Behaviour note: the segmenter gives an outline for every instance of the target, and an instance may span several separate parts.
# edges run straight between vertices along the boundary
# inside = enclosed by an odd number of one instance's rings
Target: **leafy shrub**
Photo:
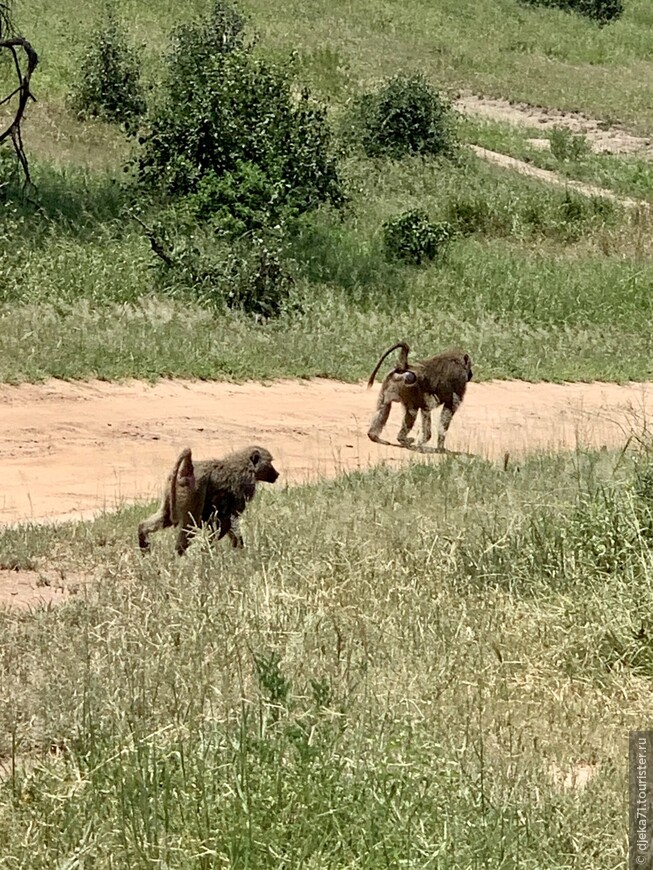
[[[440,253],[443,247],[453,235],[453,228],[448,222],[432,223],[424,209],[414,209],[391,218],[384,222],[383,227],[384,246],[388,259],[400,260],[418,265],[425,259],[432,260]]]
[[[79,80],[73,87],[71,95],[72,108],[82,117],[98,117],[111,122],[123,123],[129,128],[135,126],[138,118],[144,113],[146,106],[140,81],[140,64],[137,54],[128,44],[126,34],[111,8],[108,6],[105,20],[91,35],[90,40],[80,63]]]
[[[239,161],[234,170],[219,176],[213,172],[207,172],[198,183],[197,192],[188,197],[188,202],[198,220],[212,223],[218,231],[231,238],[237,238],[249,232],[259,230],[273,223],[276,216],[276,206],[280,193],[278,187],[260,167],[248,161]]]
[[[566,11],[575,12],[600,23],[605,24],[617,19],[623,14],[624,8],[623,0],[520,0],[527,5],[542,6],[562,9]]]
[[[549,133],[549,139],[551,151],[556,158],[561,161],[578,161],[587,156],[590,150],[587,140],[582,134],[575,134],[566,128],[562,127],[556,127]]]
[[[481,196],[454,198],[447,203],[446,212],[447,218],[461,235],[471,235],[475,233],[481,233],[487,235],[508,235],[510,231],[510,223],[506,221],[508,216],[505,210]]]
[[[348,114],[346,135],[350,140],[361,144],[366,154],[372,157],[386,155],[398,158],[407,154],[440,155],[451,156],[455,147],[455,137],[453,127],[453,113],[449,104],[432,87],[422,75],[397,75],[391,79],[377,92],[363,95],[356,100]]]
[[[228,232],[250,231],[267,224],[274,225],[315,208],[321,201],[340,207],[345,201],[334,158],[330,152],[331,137],[324,108],[313,103],[306,91],[296,98],[287,68],[274,67],[252,54],[251,47],[244,43],[242,17],[232,6],[218,0],[209,15],[176,31],[161,100],[149,116],[149,131],[142,141],[143,149],[138,164],[140,183],[173,195],[193,195],[201,217],[226,222]]]
[[[603,225],[615,215],[615,206],[608,200],[598,197],[589,198],[567,191],[564,195],[539,193],[531,196],[511,198],[505,201],[494,201],[479,196],[454,198],[447,203],[445,215],[456,231],[463,235],[479,234],[502,237],[546,237],[569,243],[577,241],[584,233],[598,225]]]
[[[193,232],[173,215],[171,220],[165,213],[161,222],[147,233],[153,249],[159,258],[158,275],[163,289],[174,294],[191,293],[202,303],[218,308],[239,310],[256,317],[266,319],[279,316],[289,303],[294,280],[287,267],[285,253],[280,239],[260,234],[230,241],[218,237],[210,230],[198,228]]]

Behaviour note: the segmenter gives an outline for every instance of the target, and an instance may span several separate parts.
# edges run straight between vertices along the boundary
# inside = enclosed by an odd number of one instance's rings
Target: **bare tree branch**
[[[0,105],[7,103],[14,97],[18,97],[17,105],[7,126],[0,130],[0,145],[7,139],[11,139],[16,155],[21,165],[24,175],[26,185],[30,183],[29,167],[22,140],[21,125],[26,107],[29,101],[35,99],[30,89],[31,77],[38,63],[38,55],[29,42],[20,36],[10,36],[0,40],[0,51],[5,50],[11,52],[14,62],[14,67],[17,79],[17,87],[1,101]],[[0,33],[6,33],[10,25],[6,4],[0,3]]]
[[[12,0],[0,0],[0,39],[6,38],[14,32],[12,14]]]
[[[130,211],[130,217],[140,225],[143,229],[146,237],[150,243],[153,253],[161,259],[167,266],[172,267],[175,263],[169,252],[164,247],[154,230],[146,225],[139,216]]]

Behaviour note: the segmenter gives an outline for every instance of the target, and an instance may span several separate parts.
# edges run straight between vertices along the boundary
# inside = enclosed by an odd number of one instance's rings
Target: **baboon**
[[[420,444],[426,444],[431,438],[431,411],[439,405],[443,405],[438,428],[438,450],[444,451],[446,435],[453,416],[463,400],[467,386],[473,375],[471,358],[467,352],[457,348],[450,349],[430,358],[408,365],[409,345],[401,341],[385,351],[378,362],[368,381],[368,389],[372,386],[383,361],[393,350],[401,349],[398,365],[384,378],[377,404],[377,410],[369,428],[368,437],[376,443],[390,444],[379,436],[388,420],[392,402],[402,402],[404,409],[404,419],[398,435],[398,442],[403,446],[412,446],[414,439],[408,437],[415,423],[418,411],[422,414],[422,439]]]
[[[181,555],[186,551],[198,526],[205,522],[217,535],[217,541],[227,535],[234,547],[244,547],[238,519],[248,503],[254,497],[257,481],[274,483],[280,475],[272,463],[273,458],[269,451],[261,447],[252,446],[228,455],[222,459],[193,462],[191,448],[182,451],[167,479],[160,507],[153,515],[139,524],[138,535],[140,549],[144,552],[149,549],[149,536],[160,529],[174,526],[179,529],[176,545],[177,554]]]

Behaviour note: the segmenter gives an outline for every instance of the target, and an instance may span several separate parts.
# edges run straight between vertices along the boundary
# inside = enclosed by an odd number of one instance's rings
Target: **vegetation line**
[[[553,171],[535,167],[526,162],[502,153],[487,149],[470,143],[468,147],[480,158],[503,167],[513,169],[520,173],[552,185],[569,189],[588,197],[601,197],[617,203],[626,208],[650,208],[650,203],[644,200],[620,196],[607,188],[566,178]]]

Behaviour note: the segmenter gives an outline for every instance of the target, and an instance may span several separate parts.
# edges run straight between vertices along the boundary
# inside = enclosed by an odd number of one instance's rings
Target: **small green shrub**
[[[426,212],[421,209],[414,209],[386,220],[383,225],[383,234],[384,246],[387,258],[403,261],[418,265],[424,260],[434,260],[453,235],[453,227],[447,222],[434,223],[430,221]]]
[[[482,234],[487,236],[528,238],[540,236],[568,243],[575,242],[584,234],[609,221],[615,214],[615,206],[608,200],[597,197],[589,198],[566,190],[564,196],[557,194],[537,194],[497,202],[479,196],[453,198],[447,204],[445,211],[446,218],[460,235]]]
[[[624,8],[623,0],[520,0],[527,5],[551,7],[578,13],[603,25],[619,18],[623,14]]]
[[[451,156],[455,150],[454,115],[449,103],[441,97],[422,75],[396,75],[376,92],[362,95],[353,103],[346,120],[346,138],[360,145],[369,157],[383,156],[401,157],[407,154],[438,155]]]
[[[267,223],[274,225],[313,209],[323,201],[339,208],[346,201],[331,148],[331,135],[324,108],[314,103],[306,90],[298,97],[293,91],[289,68],[275,67],[254,54],[243,38],[241,15],[222,0],[217,0],[209,15],[176,31],[161,99],[148,119],[149,127],[138,162],[138,174],[142,184],[175,196],[196,195],[200,215],[226,220],[230,233],[254,229]]]
[[[452,199],[447,202],[446,211],[447,220],[452,224],[461,235],[470,235],[477,233],[488,235],[506,235],[510,233],[510,224],[506,210],[498,207],[480,195],[471,197],[461,197]]]
[[[287,266],[285,252],[280,239],[267,235],[247,236],[237,240],[227,240],[208,230],[197,228],[194,232],[183,224],[183,219],[175,224],[176,215],[165,226],[165,220],[147,233],[153,249],[158,255],[157,272],[161,288],[175,295],[190,293],[201,302],[219,309],[235,309],[258,318],[267,319],[279,316],[289,303],[294,280]]]
[[[140,81],[140,61],[135,51],[129,46],[124,28],[116,17],[112,9],[108,6],[104,22],[92,33],[81,62],[78,81],[73,85],[70,96],[73,110],[83,117],[98,117],[110,122],[124,123],[128,128],[133,128],[145,110],[146,105]]]
[[[577,162],[587,156],[590,152],[590,147],[585,137],[581,134],[575,134],[567,128],[561,127],[556,127],[549,133],[549,139],[551,151],[555,158],[560,161],[568,161]]]

